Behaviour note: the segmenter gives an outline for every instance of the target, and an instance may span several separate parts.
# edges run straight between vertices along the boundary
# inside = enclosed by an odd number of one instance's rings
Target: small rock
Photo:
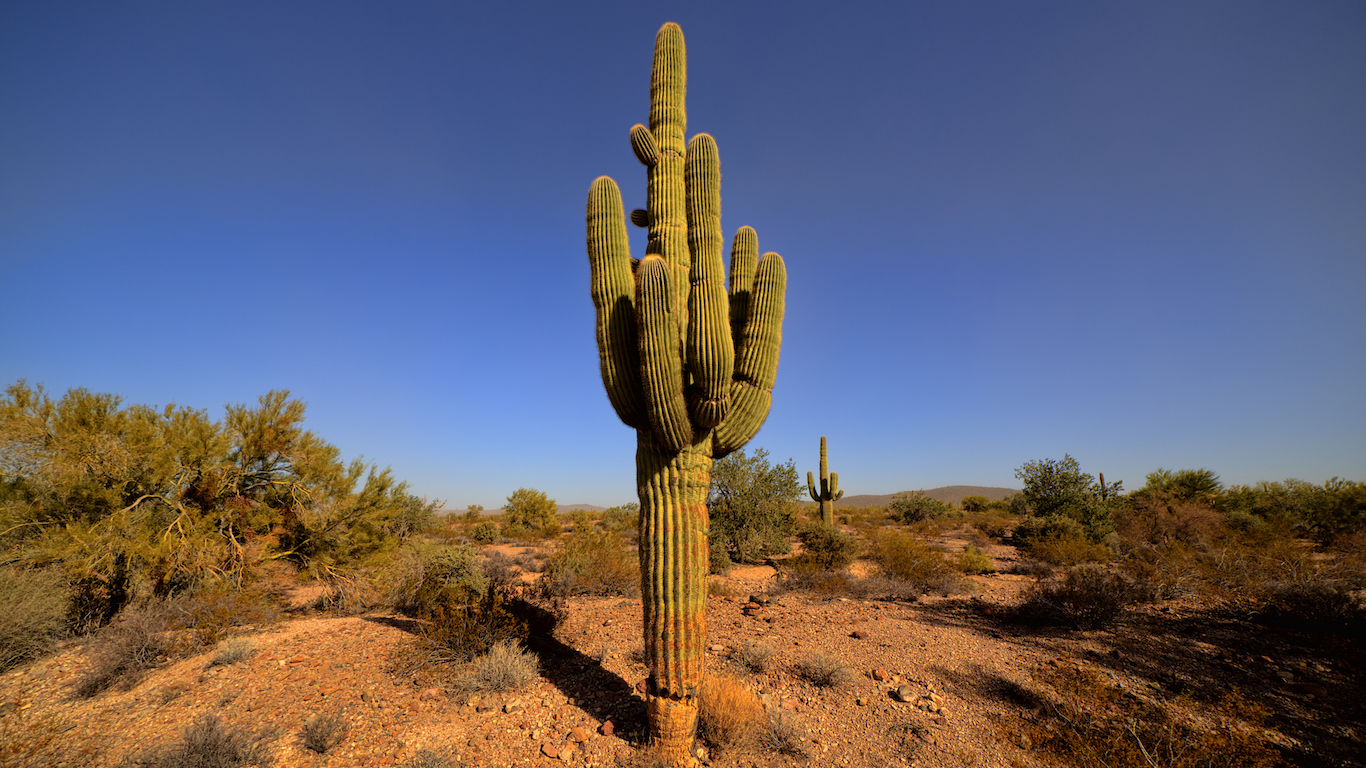
[[[582,727],[576,727],[569,733],[569,739],[576,743],[582,743],[586,741],[590,738],[590,734]]]
[[[598,730],[602,735],[610,737],[614,735],[614,726],[613,721],[609,719],[604,721]]]
[[[770,601],[770,597],[765,592],[758,595],[749,595],[749,602],[758,604],[762,606],[768,604]]]
[[[879,681],[887,681],[890,677],[890,673],[884,668],[880,667],[872,671],[872,679]]]
[[[647,679],[643,679],[636,684],[636,689],[639,693],[643,695],[647,694],[648,690],[648,677]]]
[[[714,652],[720,652],[725,650],[725,646],[720,644],[714,644],[710,646],[710,650]]]
[[[520,700],[515,699],[506,703],[503,708],[502,711],[509,714],[519,711],[524,707]]]
[[[798,711],[800,705],[798,699],[794,698],[784,699],[781,705],[782,708],[794,712]]]
[[[912,702],[915,698],[915,693],[911,686],[907,685],[900,685],[893,694],[895,699],[901,702],[908,703]]]
[[[1293,683],[1296,677],[1290,672],[1286,670],[1277,670],[1276,674],[1286,683]]]
[[[856,699],[856,705],[861,707],[863,706],[867,706],[868,702],[865,698],[860,697]]]
[[[850,636],[855,639],[867,639],[871,636],[867,631],[861,630],[857,630],[852,632]]]
[[[559,751],[548,742],[541,745],[541,751],[544,756],[552,758],[557,758],[559,755]]]
[[[575,751],[575,746],[572,744],[568,744],[559,750],[557,757],[562,761],[568,761],[573,755]]]
[[[442,694],[442,690],[438,688],[430,688],[424,690],[419,694],[418,698],[423,701],[436,700],[440,698]]]
[[[701,761],[705,762],[708,760],[709,754],[705,746],[697,745],[694,751],[694,755]]]

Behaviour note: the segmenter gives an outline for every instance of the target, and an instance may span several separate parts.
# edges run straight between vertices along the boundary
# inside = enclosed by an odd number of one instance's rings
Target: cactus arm
[[[724,281],[720,216],[720,177],[719,158],[714,140],[708,134],[699,134],[690,141],[685,164],[688,245],[692,260],[691,278],[692,284],[688,296],[688,313],[689,321],[687,342],[688,364],[693,384],[688,400],[694,423],[700,429],[711,429],[725,418],[730,406],[729,386],[733,371],[734,358]]]
[[[685,143],[686,117],[684,103],[686,87],[686,59],[682,32],[676,23],[666,23],[657,33],[651,76],[649,129],[658,149],[658,161],[647,170],[647,202],[649,235],[645,253],[662,255],[670,267],[670,277],[675,293],[675,306],[681,309],[687,306],[691,260],[689,255],[686,230]],[[679,311],[676,315],[680,345],[686,341],[688,317]]]
[[[661,257],[649,254],[637,267],[636,294],[636,323],[638,327],[640,376],[649,424],[659,444],[677,452],[693,442],[693,432],[683,394],[683,373],[676,329],[677,325],[673,286],[669,268]]]
[[[757,234],[754,229],[748,226],[742,226],[733,237],[730,265],[729,294],[730,322],[732,331],[734,348],[739,349],[748,311],[759,255]]]
[[[660,149],[652,133],[644,125],[635,124],[630,131],[630,139],[633,150],[638,160],[649,169],[657,166],[660,156]]]
[[[814,477],[812,472],[808,470],[807,477],[807,490],[813,501],[821,501],[821,493],[817,491],[814,482]]]
[[[844,491],[838,488],[838,473],[832,472],[830,474],[829,489],[832,501],[837,501],[844,495]]]
[[[647,426],[640,385],[637,334],[633,303],[635,290],[629,247],[619,189],[611,178],[601,177],[592,183],[587,208],[587,240],[591,277],[591,293],[596,313],[596,334],[602,380],[610,401],[619,418],[628,426],[638,429]]]
[[[731,412],[713,434],[713,458],[721,458],[748,442],[758,431],[766,419],[770,408],[780,349],[786,275],[784,263],[778,254],[769,252],[761,258],[757,267],[753,293],[740,345],[736,352],[736,362],[731,384]]]

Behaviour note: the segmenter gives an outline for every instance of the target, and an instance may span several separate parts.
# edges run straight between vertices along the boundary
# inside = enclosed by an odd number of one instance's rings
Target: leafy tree
[[[986,496],[978,495],[967,495],[961,500],[960,505],[965,512],[976,513],[984,511],[988,508],[989,501]]]
[[[1217,475],[1209,469],[1172,471],[1160,468],[1146,476],[1146,485],[1134,493],[1138,495],[1165,494],[1179,501],[1197,501],[1213,506],[1223,491],[1223,486]]]
[[[61,565],[77,594],[76,611],[106,622],[126,600],[141,592],[164,595],[184,590],[205,579],[227,580],[239,586],[260,562],[286,558],[319,575],[391,546],[396,538],[426,524],[438,503],[411,497],[407,485],[359,459],[344,465],[337,449],[302,427],[305,405],[281,389],[262,396],[256,406],[230,405],[222,422],[214,422],[205,411],[181,407],[123,406],[120,397],[73,388],[57,401],[21,380],[0,394],[0,562]]]
[[[803,491],[793,460],[777,465],[771,464],[766,449],[759,448],[750,456],[742,448],[715,462],[713,466],[707,503],[713,547],[723,547],[730,559],[739,562],[759,562],[771,555],[785,553],[791,549],[788,540],[792,534],[798,506],[797,501]]]
[[[952,510],[949,505],[939,500],[928,497],[921,490],[907,493],[897,494],[888,505],[888,511],[905,523],[909,524],[942,517],[948,514]]]
[[[484,509],[482,505],[476,504],[472,504],[467,507],[464,517],[465,521],[476,522],[480,520]]]
[[[1019,496],[1031,514],[1044,518],[1056,516],[1068,517],[1082,524],[1093,541],[1101,541],[1114,531],[1110,506],[1117,502],[1117,494],[1122,491],[1122,482],[1100,484],[1090,475],[1083,472],[1075,459],[1066,454],[1062,460],[1047,459],[1027,462],[1016,470],[1015,476],[1023,481],[1024,487]]]
[[[532,530],[537,530],[548,527],[557,521],[556,515],[557,507],[555,500],[549,499],[544,492],[527,488],[520,488],[507,498],[504,510],[505,518],[508,524]]]

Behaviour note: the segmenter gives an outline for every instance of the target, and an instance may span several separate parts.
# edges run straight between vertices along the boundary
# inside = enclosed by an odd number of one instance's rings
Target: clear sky
[[[849,495],[963,484],[1018,486],[1012,472],[1028,459],[1072,457],[1133,489],[1155,468],[1211,468],[1229,483],[1366,475],[1366,3],[1354,2],[593,3],[241,2],[11,3],[0,4],[0,387],[23,377],[58,394],[73,386],[122,394],[127,402],[221,409],[281,387],[308,403],[308,425],[352,458],[363,454],[452,508],[499,505],[518,486],[537,487],[562,503],[619,504],[634,498],[634,435],[615,418],[598,378],[583,213],[590,181],[606,173],[619,181],[628,207],[643,206],[645,175],[628,146],[628,128],[646,120],[653,34],[664,21],[680,22],[688,42],[688,133],[711,132],[721,149],[724,236],[749,223],[789,267],[787,310],[774,408],[752,447],[815,470],[821,434]]]

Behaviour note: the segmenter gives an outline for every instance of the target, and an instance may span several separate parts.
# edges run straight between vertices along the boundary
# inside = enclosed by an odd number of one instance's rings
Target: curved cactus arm
[[[838,489],[838,473],[832,472],[829,475],[829,490],[831,501],[838,501],[843,495],[845,491]]]
[[[691,286],[688,296],[688,330],[686,347],[692,384],[687,398],[695,426],[700,429],[710,429],[725,419],[730,403],[729,386],[733,371],[734,355],[728,317],[728,307],[724,279],[720,217],[720,176],[719,157],[714,140],[708,134],[698,134],[689,143],[685,166],[688,244],[692,259]]]
[[[822,493],[816,490],[813,473],[808,470],[807,477],[807,490],[813,501],[820,501],[821,499]]]
[[[648,255],[637,268],[636,293],[636,321],[638,328],[640,376],[649,424],[657,440],[671,451],[679,451],[692,443],[693,434],[683,394],[683,369],[676,331],[677,323],[671,275],[667,263],[657,255]]]
[[[600,176],[591,186],[587,207],[587,245],[591,275],[591,293],[596,315],[596,334],[602,380],[610,401],[619,418],[629,427],[642,428],[648,425],[641,395],[637,334],[634,307],[634,283],[628,238],[619,189],[612,179]]]
[[[769,252],[760,259],[756,272],[753,291],[740,345],[736,351],[736,362],[731,384],[731,410],[725,421],[713,433],[713,458],[721,458],[748,442],[760,429],[770,409],[780,350],[786,276],[785,266],[779,254]]]
[[[757,232],[751,227],[743,225],[734,235],[731,253],[729,279],[729,295],[730,317],[734,348],[739,348],[748,314],[748,310],[759,256]]]

